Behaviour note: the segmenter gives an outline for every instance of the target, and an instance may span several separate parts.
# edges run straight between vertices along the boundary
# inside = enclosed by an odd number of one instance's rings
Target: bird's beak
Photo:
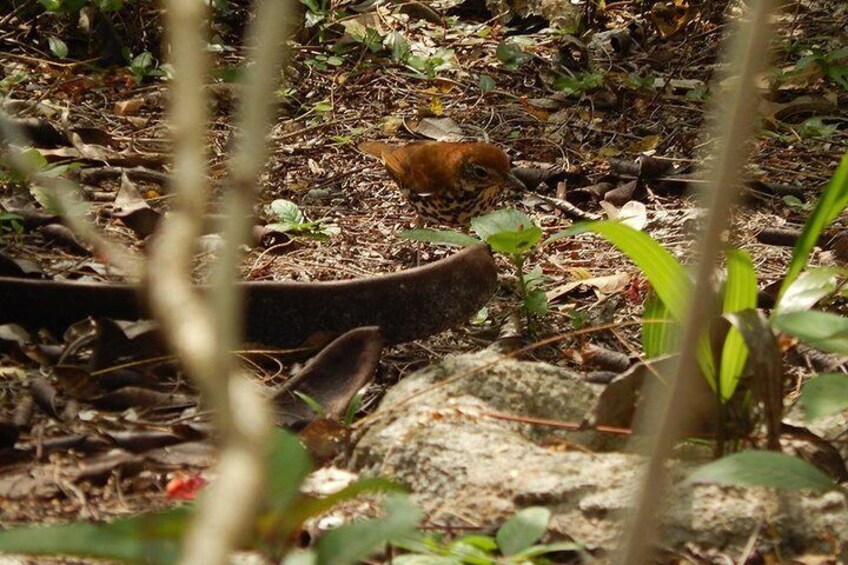
[[[506,178],[510,185],[512,185],[515,189],[520,190],[526,190],[526,186],[523,181],[516,176],[511,170],[507,175]]]

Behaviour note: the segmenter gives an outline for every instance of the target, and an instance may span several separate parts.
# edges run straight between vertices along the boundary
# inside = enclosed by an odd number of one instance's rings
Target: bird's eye
[[[485,179],[488,178],[489,174],[488,170],[484,167],[478,165],[473,167],[472,171],[475,176],[481,179]]]

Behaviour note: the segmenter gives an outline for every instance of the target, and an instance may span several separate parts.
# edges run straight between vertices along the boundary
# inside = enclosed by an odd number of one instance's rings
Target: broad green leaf
[[[756,451],[750,450],[734,454],[700,467],[687,479],[686,483],[712,483],[732,485],[756,486],[795,490],[804,489],[823,492],[839,488],[829,476],[805,461],[782,453],[767,451]]]
[[[149,52],[145,51],[134,57],[130,64],[130,68],[134,73],[141,74],[145,74],[153,65],[154,60],[152,54]]]
[[[545,277],[540,266],[537,265],[528,272],[524,274],[524,281],[526,289],[531,290],[540,288],[545,281]]]
[[[810,421],[818,418],[831,415],[848,409],[848,375],[841,373],[824,373],[816,376],[806,382],[801,389],[800,402],[805,414],[806,419]]]
[[[726,251],[727,259],[727,277],[724,287],[724,300],[722,313],[731,313],[756,308],[757,304],[757,284],[756,273],[750,257],[746,251],[731,248]],[[729,399],[735,390],[748,358],[748,348],[742,335],[737,328],[731,326],[724,341],[719,372],[719,389],[723,400]]]
[[[822,230],[840,214],[848,204],[848,153],[846,153],[807,221],[793,251],[793,255],[785,278],[778,294],[778,308],[786,290],[795,280],[807,264],[810,253],[816,244]]]
[[[268,463],[266,495],[265,500],[270,511],[282,512],[287,508],[298,493],[302,482],[311,469],[311,463],[305,450],[296,437],[291,433],[281,430],[276,430],[274,434],[273,443]]]
[[[543,234],[540,228],[526,215],[514,209],[502,209],[483,216],[476,217],[471,220],[471,224],[473,231],[497,252],[514,255],[521,254],[529,250],[541,240]]]
[[[42,170],[47,167],[48,163],[47,159],[35,148],[32,148],[20,153],[19,157],[25,164],[27,174],[28,173],[37,172]]]
[[[44,7],[46,11],[51,12],[58,12],[62,7],[62,0],[39,0],[39,3]]]
[[[61,39],[57,37],[53,36],[48,36],[48,44],[50,49],[53,54],[60,58],[65,58],[68,54],[68,48],[65,42]]]
[[[528,229],[520,231],[508,232],[506,231],[495,234],[485,239],[486,242],[494,251],[506,254],[517,255],[529,252],[541,238],[543,234],[542,230],[538,226],[533,226]]]
[[[463,563],[470,565],[491,565],[492,561],[492,557],[489,551],[484,550],[471,544],[467,544],[460,540],[451,543],[447,548],[446,554],[452,556],[459,557]]]
[[[473,237],[459,232],[451,231],[441,231],[425,229],[417,229],[413,230],[408,230],[404,231],[399,234],[401,238],[460,247],[465,247],[481,243],[479,239]]]
[[[481,239],[485,240],[494,235],[504,232],[518,232],[527,230],[535,225],[531,218],[519,211],[511,208],[504,208],[482,216],[474,217],[471,221],[471,226],[474,231]]]
[[[189,507],[184,507],[153,514],[147,514],[103,524],[79,523],[63,525],[20,528],[0,531],[0,553],[35,555],[59,555],[161,564],[176,563],[183,533],[188,523]]]
[[[530,314],[539,316],[546,314],[549,306],[546,294],[540,289],[535,289],[528,292],[524,300],[524,309]]]
[[[297,224],[304,223],[307,219],[297,204],[289,200],[283,199],[276,199],[271,204],[271,210],[282,223],[289,222],[293,224]]]
[[[529,548],[545,534],[552,513],[546,507],[537,507],[524,508],[507,520],[497,531],[496,538],[499,548],[504,555],[514,555]]]
[[[387,516],[383,518],[354,522],[340,527],[325,534],[320,541],[317,550],[317,565],[346,565],[355,563],[366,557],[394,538],[410,534],[421,518],[421,512],[404,496],[396,495],[386,499]]]
[[[678,352],[680,347],[681,333],[680,325],[672,319],[666,307],[653,292],[645,303],[642,328],[642,340],[643,348],[646,358],[651,359]]]
[[[830,267],[811,269],[799,275],[785,290],[779,302],[774,308],[774,315],[778,315],[797,311],[810,310],[818,301],[834,292],[837,287],[837,275],[844,274],[844,270]]]
[[[494,89],[496,85],[495,80],[491,76],[483,74],[479,76],[478,85],[482,92],[488,92]]]
[[[813,347],[834,353],[848,355],[848,318],[830,313],[815,311],[801,311],[778,315],[773,318],[773,324],[776,329],[797,338]]]

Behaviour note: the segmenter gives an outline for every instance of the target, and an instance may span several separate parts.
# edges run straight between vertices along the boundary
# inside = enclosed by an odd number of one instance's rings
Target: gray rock
[[[364,475],[383,475],[408,486],[432,523],[442,525],[495,527],[518,509],[534,505],[547,506],[553,513],[548,536],[553,540],[573,539],[589,546],[614,549],[639,476],[642,457],[627,453],[593,453],[585,446],[603,446],[598,434],[588,432],[550,433],[550,428],[516,421],[522,417],[577,422],[592,406],[601,388],[584,382],[578,374],[546,364],[501,360],[492,352],[457,357],[409,376],[388,393],[376,415],[377,419],[359,441],[353,455],[353,466]],[[848,539],[848,515],[844,493],[815,495],[750,488],[703,485],[693,487],[679,484],[693,466],[691,462],[670,463],[674,486],[666,501],[656,506],[663,512],[662,546],[677,550],[692,548],[722,551],[738,557],[754,531],[762,531],[757,543],[764,549],[778,545],[784,557],[802,552],[832,552],[831,541]],[[518,418],[503,419],[504,412]]]

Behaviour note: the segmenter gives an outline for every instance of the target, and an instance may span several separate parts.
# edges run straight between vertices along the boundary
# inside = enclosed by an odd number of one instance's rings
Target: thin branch
[[[722,245],[722,234],[728,225],[731,210],[740,192],[742,167],[748,153],[745,149],[753,128],[755,104],[755,76],[764,66],[767,60],[770,31],[769,16],[772,10],[772,0],[753,0],[748,3],[752,10],[748,20],[737,27],[731,47],[725,51],[736,85],[717,100],[715,110],[722,111],[717,122],[718,143],[714,144],[714,164],[703,193],[708,209],[707,223],[699,237],[699,264],[675,379],[669,385],[670,391],[653,387],[643,414],[651,453],[621,552],[614,562],[629,565],[639,565],[650,562],[649,554],[656,530],[657,509],[663,507],[661,501],[666,485],[665,462],[686,423],[689,413],[690,392],[697,379],[701,378],[696,361],[696,352],[706,322],[712,316],[712,277],[716,260]]]

